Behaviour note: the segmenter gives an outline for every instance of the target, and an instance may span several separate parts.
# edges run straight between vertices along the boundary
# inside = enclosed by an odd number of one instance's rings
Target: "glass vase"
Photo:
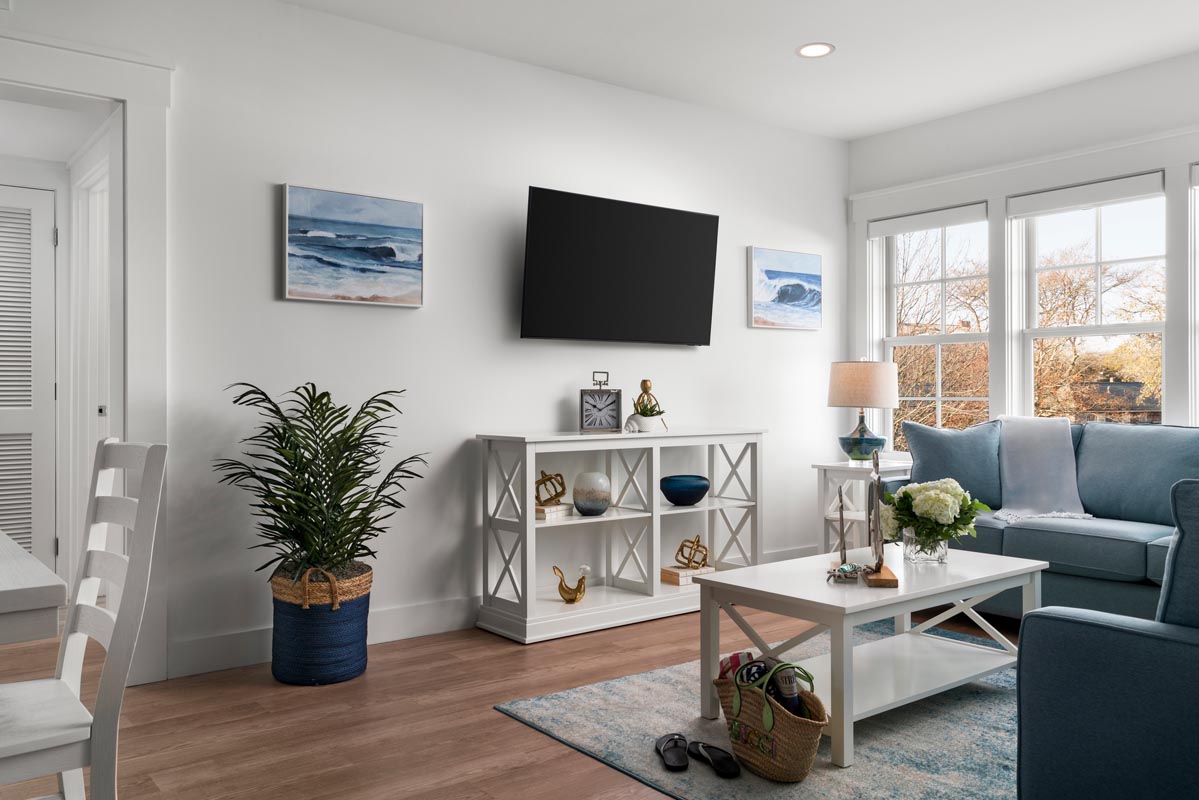
[[[912,563],[943,563],[947,561],[949,548],[947,539],[934,543],[920,542],[912,529],[906,528],[903,532],[903,550],[905,561]]]

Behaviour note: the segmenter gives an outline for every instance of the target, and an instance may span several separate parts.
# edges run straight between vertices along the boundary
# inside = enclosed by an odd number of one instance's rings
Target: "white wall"
[[[823,406],[828,361],[846,356],[845,207],[847,155],[844,143],[759,126],[717,112],[497,59],[269,2],[79,2],[21,4],[5,19],[15,29],[153,56],[176,65],[170,132],[169,272],[170,456],[168,520],[170,672],[176,674],[263,660],[269,652],[270,599],[254,543],[245,494],[217,485],[209,465],[251,430],[252,415],[231,405],[223,385],[246,379],[278,392],[311,378],[346,403],[383,388],[408,389],[396,453],[430,452],[428,478],[414,485],[390,535],[380,540],[371,629],[375,641],[470,625],[479,593],[477,432],[571,427],[577,394],[595,368],[607,370],[628,395],[648,376],[676,425],[767,426],[765,548],[777,551],[816,543],[818,534],[812,462],[837,452],[832,436],[849,418]],[[712,346],[702,348],[522,341],[517,337],[526,191],[531,184],[715,213],[721,216]],[[282,182],[423,201],[426,214],[426,307],[417,311],[278,300]],[[748,330],[744,249],[749,244],[824,254],[826,328],[816,333]]]
[[[1199,79],[1199,52],[1170,59],[940,119],[856,140],[850,144],[850,191],[855,194],[1061,154],[1199,125],[1199,107],[1191,99]]]

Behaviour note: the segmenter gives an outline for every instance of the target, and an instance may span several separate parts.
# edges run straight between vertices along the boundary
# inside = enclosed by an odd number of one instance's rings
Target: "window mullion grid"
[[[934,371],[933,395],[921,397],[900,397],[903,402],[934,403],[936,427],[941,427],[944,419],[943,405],[945,401],[990,403],[990,397],[965,397],[945,398],[943,391],[943,346],[948,344],[989,343],[989,333],[948,333],[947,312],[948,308],[947,289],[950,282],[963,282],[989,277],[989,275],[947,276],[947,230],[943,226],[940,231],[939,271],[936,279],[900,283],[896,282],[898,253],[894,236],[886,236],[886,277],[888,285],[888,330],[892,334],[883,338],[885,357],[894,361],[896,347],[934,346]],[[939,334],[898,335],[898,294],[902,288],[935,285],[940,289],[940,311]]]
[[[887,287],[887,323],[885,329],[890,336],[896,335],[898,320],[898,289],[896,283],[896,248],[894,236],[889,236],[884,238],[885,258],[885,278]]]
[[[1096,256],[1095,275],[1096,323],[1100,325],[1104,325],[1103,299],[1102,292],[1102,266],[1103,262],[1102,243],[1102,224],[1103,208],[1099,207],[1095,209],[1095,252]]]
[[[1149,321],[1151,322],[1118,323],[1099,325],[1065,326],[1056,327],[1034,328],[1024,331],[1028,339],[1084,337],[1097,336],[1116,336],[1163,333],[1165,325],[1164,321]]]
[[[1166,261],[1166,254],[1149,254],[1141,256],[1135,256],[1101,262],[1105,265],[1112,266],[1143,262]],[[1092,260],[1083,262],[1045,267],[1035,267],[1036,272],[1056,271],[1091,267],[1100,262]]]
[[[988,343],[990,334],[984,333],[949,333],[947,334],[918,334],[914,335],[885,337],[884,344],[895,346],[972,343]]]
[[[942,424],[942,344],[934,344],[935,360],[935,382],[934,387],[936,427],[940,428]]]
[[[940,288],[940,332],[943,334],[947,332],[946,312],[947,308],[946,298],[947,292],[946,281],[946,228],[942,227],[939,232],[940,250],[940,262],[939,266]]]
[[[947,318],[947,288],[946,278],[947,230],[943,226],[940,230],[940,268],[939,272],[941,281],[940,292],[941,313],[940,318],[940,331],[943,336],[948,332]],[[943,395],[942,378],[942,344],[938,343],[935,347],[935,392],[936,428],[942,428],[942,399]]]

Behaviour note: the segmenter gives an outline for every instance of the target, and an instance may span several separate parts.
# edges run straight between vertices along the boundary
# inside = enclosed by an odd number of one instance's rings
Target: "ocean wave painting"
[[[749,247],[750,297],[750,327],[758,327],[817,330],[821,327],[822,305],[822,268],[820,255]]]
[[[287,298],[345,302],[357,302],[420,307],[423,303],[423,204],[288,185],[286,189],[286,294]]]

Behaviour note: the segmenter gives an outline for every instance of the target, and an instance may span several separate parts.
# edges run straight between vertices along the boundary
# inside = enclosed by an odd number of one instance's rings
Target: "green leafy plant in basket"
[[[934,554],[943,543],[966,535],[977,536],[974,523],[978,513],[991,510],[989,506],[975,499],[953,479],[948,478],[931,482],[908,484],[884,496],[884,504],[880,509],[880,524],[887,539],[898,539],[904,532],[908,532],[917,552],[924,554]]]
[[[273,556],[256,569],[273,568],[270,582],[275,599],[275,625],[272,667],[277,679],[290,683],[320,684],[349,679],[366,668],[365,634],[372,569],[360,560],[377,555],[371,544],[385,529],[384,523],[404,506],[398,498],[408,480],[422,477],[414,468],[427,463],[422,455],[410,455],[385,471],[382,462],[395,426],[388,423],[401,412],[393,400],[403,395],[402,390],[377,393],[355,409],[335,403],[330,394],[307,382],[276,400],[254,384],[239,383],[228,388],[239,390],[233,402],[259,411],[258,431],[241,442],[246,448],[241,459],[218,459],[214,466],[222,483],[244,488],[255,498],[252,506],[260,542],[251,547],[272,550]],[[333,626],[321,618],[328,614],[341,614],[335,620],[356,624]],[[342,637],[334,643],[321,637]]]

